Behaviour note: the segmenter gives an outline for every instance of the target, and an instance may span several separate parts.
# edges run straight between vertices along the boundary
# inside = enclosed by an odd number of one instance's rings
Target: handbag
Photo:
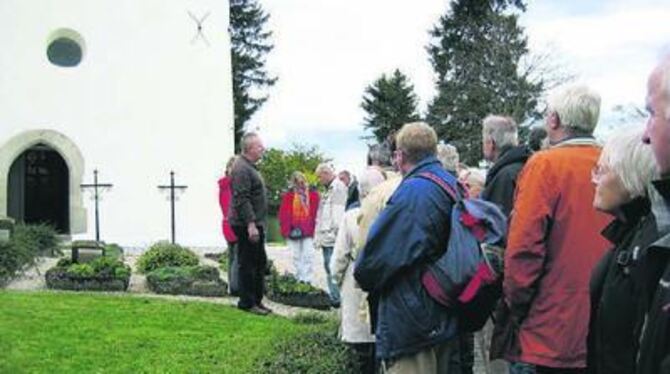
[[[296,240],[301,239],[303,236],[302,230],[299,228],[292,228],[288,236],[289,239]]]

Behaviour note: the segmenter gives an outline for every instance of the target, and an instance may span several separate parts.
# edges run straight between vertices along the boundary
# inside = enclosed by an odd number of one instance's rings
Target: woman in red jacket
[[[228,273],[229,291],[231,295],[236,295],[238,290],[237,273],[237,250],[236,246],[237,238],[229,223],[230,205],[232,197],[231,183],[231,179],[229,175],[236,156],[232,156],[226,165],[225,174],[218,182],[219,186],[219,202],[222,213],[222,231],[225,239],[228,245],[227,249],[229,256],[229,266]]]
[[[313,243],[312,238],[314,234],[317,210],[319,203],[319,194],[314,190],[309,189],[304,175],[300,172],[296,171],[290,176],[290,190],[283,194],[279,210],[279,219],[282,236],[286,238],[289,249],[293,252],[293,259],[297,280],[310,283],[312,274],[312,261]]]
[[[229,223],[228,219],[231,199],[232,199],[231,180],[229,175],[232,165],[236,158],[234,155],[226,164],[225,175],[218,181],[219,187],[219,202],[223,217],[222,222],[222,231],[225,239],[229,247],[233,245],[238,241]]]

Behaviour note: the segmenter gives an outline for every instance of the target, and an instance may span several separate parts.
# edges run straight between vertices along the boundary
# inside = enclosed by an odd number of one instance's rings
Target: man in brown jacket
[[[600,148],[591,135],[598,121],[601,96],[584,86],[572,86],[550,95],[545,123],[551,146],[548,150],[535,153],[525,165],[518,180],[505,257],[504,300],[511,313],[510,323],[518,335],[511,340],[517,343],[507,347],[505,357],[510,361],[536,365],[536,373],[585,373],[586,361],[586,339],[589,317],[589,279],[592,269],[608,247],[607,241],[599,234],[611,219],[596,211],[592,205],[594,190],[591,184],[591,172],[600,155]]]
[[[264,152],[264,147],[260,137],[254,133],[247,133],[242,137],[241,144],[242,154],[235,162],[231,171],[232,187],[232,200],[230,216],[230,224],[238,239],[239,273],[239,297],[238,308],[260,315],[265,315],[272,312],[262,304],[264,284],[264,275],[267,259],[264,247],[267,209],[267,198],[265,185],[262,177],[255,165],[261,158]]]

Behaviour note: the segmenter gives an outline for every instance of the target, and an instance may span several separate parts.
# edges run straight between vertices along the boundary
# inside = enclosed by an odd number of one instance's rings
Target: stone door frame
[[[86,232],[86,211],[84,207],[81,189],[84,167],[84,159],[79,149],[73,141],[63,134],[53,130],[42,129],[26,131],[12,137],[0,147],[0,216],[7,216],[8,211],[8,181],[10,168],[16,159],[27,150],[39,144],[43,144],[58,152],[65,162],[69,171],[69,218],[70,234],[77,234]]]

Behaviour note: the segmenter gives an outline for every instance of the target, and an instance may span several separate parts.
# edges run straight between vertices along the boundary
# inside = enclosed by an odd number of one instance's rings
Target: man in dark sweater
[[[509,217],[513,207],[514,191],[516,187],[516,180],[519,173],[532,153],[525,145],[518,145],[517,125],[512,118],[494,115],[490,115],[483,120],[483,153],[486,160],[493,162],[492,166],[488,171],[484,189],[482,193],[481,198],[499,205],[504,213]]]
[[[262,304],[264,281],[264,276],[267,260],[264,244],[266,231],[267,201],[266,188],[262,177],[255,165],[261,158],[264,152],[264,147],[260,137],[254,133],[246,133],[241,140],[242,155],[235,161],[231,171],[232,202],[230,216],[230,224],[238,239],[239,273],[239,297],[238,308],[260,315],[265,315],[272,312]]]
[[[480,197],[485,200],[490,201],[501,207],[504,214],[509,217],[513,207],[514,193],[516,186],[517,176],[532,153],[529,148],[524,145],[518,145],[518,135],[517,126],[512,118],[502,116],[490,115],[483,120],[483,141],[482,145],[484,158],[493,163],[487,174],[485,185]],[[500,360],[487,363],[490,372],[496,374],[508,373],[506,362]],[[493,327],[490,321],[483,329],[480,342],[484,344],[487,352],[492,337]],[[513,363],[514,369],[518,372],[532,372],[532,366],[521,363]]]

